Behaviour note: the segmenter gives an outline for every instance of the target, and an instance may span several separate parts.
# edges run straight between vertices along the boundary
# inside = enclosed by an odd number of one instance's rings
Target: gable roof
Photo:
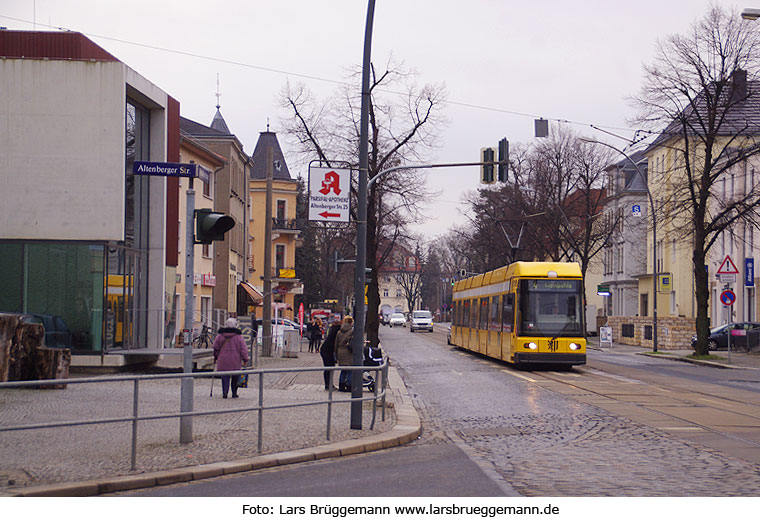
[[[273,179],[278,180],[292,180],[286,162],[275,133],[270,131],[260,132],[260,136],[253,153],[253,166],[251,178],[257,180],[262,180],[266,179],[267,148],[272,146],[274,164],[273,175]]]
[[[760,135],[760,81],[754,80],[747,81],[746,71],[736,70],[721,91],[718,101],[713,103],[718,109],[724,119],[719,126],[717,136],[732,136],[736,135],[749,136]],[[705,116],[707,109],[707,93],[703,92],[696,99],[694,103],[686,107],[682,112],[683,117],[673,119],[654,141],[644,150],[645,154],[658,147],[671,139],[682,135],[682,118],[684,117],[695,127],[699,127],[698,119]]]

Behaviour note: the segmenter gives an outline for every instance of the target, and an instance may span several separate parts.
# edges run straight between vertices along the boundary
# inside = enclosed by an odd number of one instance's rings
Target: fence
[[[374,428],[378,403],[381,403],[382,421],[385,421],[386,400],[388,376],[388,362],[387,357],[381,366],[310,367],[306,368],[276,369],[256,369],[236,371],[224,371],[197,373],[177,373],[167,374],[116,376],[30,381],[0,382],[0,390],[8,388],[67,386],[86,383],[129,381],[133,382],[132,415],[128,416],[52,422],[22,425],[0,425],[0,432],[41,429],[90,425],[131,422],[131,470],[136,470],[138,424],[142,421],[255,411],[258,413],[257,440],[258,453],[262,451],[264,420],[263,412],[267,410],[326,405],[326,438],[330,441],[332,410],[334,404],[372,401],[372,418],[369,430]],[[258,405],[249,407],[144,415],[139,414],[140,391],[140,383],[148,380],[219,377],[249,375],[249,383],[252,377],[258,376]],[[282,373],[321,372],[330,371],[330,383],[333,383],[333,374],[342,370],[356,371],[360,374],[365,371],[374,372],[374,390],[370,396],[358,398],[334,399],[332,387],[328,391],[328,399],[276,405],[265,405],[264,396],[264,375]]]

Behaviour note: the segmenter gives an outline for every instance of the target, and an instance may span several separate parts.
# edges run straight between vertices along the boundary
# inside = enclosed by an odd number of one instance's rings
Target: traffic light
[[[372,270],[373,269],[365,267],[365,284],[370,284],[372,280],[371,278],[371,274]]]
[[[230,216],[207,209],[198,209],[195,211],[196,223],[196,228],[195,243],[202,244],[209,244],[215,241],[219,241],[224,239],[224,234],[235,226],[235,220]]]
[[[488,164],[481,165],[481,183],[488,184],[494,183],[494,167],[492,163]],[[485,163],[488,162],[494,162],[495,152],[493,148],[485,148],[481,150],[481,162]]]
[[[507,182],[509,154],[509,143],[505,137],[499,141],[498,148],[498,162],[499,162],[497,170],[498,174],[498,182]]]

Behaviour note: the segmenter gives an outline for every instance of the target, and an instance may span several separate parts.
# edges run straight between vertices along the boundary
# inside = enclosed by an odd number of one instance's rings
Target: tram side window
[[[509,293],[503,296],[502,319],[502,332],[512,332],[514,325],[514,294]]]
[[[499,331],[500,327],[500,316],[501,302],[502,296],[495,296],[491,298],[490,317],[488,329],[492,331]]]
[[[470,328],[477,329],[478,313],[478,301],[474,299],[470,301]]]
[[[469,300],[465,300],[461,302],[463,307],[462,311],[462,315],[460,323],[462,327],[466,327],[468,322],[470,321],[470,305]]]
[[[482,298],[481,301],[480,308],[479,329],[484,330],[488,328],[489,299],[490,298]]]

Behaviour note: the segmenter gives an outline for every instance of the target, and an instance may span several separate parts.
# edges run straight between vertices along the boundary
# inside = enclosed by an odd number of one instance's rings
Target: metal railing
[[[263,442],[264,410],[327,405],[326,426],[326,439],[330,441],[332,410],[334,404],[372,401],[372,419],[370,425],[370,430],[374,429],[378,400],[381,402],[381,420],[385,421],[388,369],[387,357],[381,366],[343,366],[276,369],[258,369],[193,373],[182,373],[96,377],[25,381],[1,382],[0,389],[30,387],[34,388],[91,383],[133,381],[132,415],[128,416],[75,420],[19,425],[0,425],[0,432],[54,428],[114,423],[131,422],[131,471],[136,469],[138,423],[142,421],[255,411],[258,413],[257,441],[257,452],[261,454]],[[258,375],[258,405],[250,407],[232,408],[160,414],[139,415],[139,383],[149,380],[220,377],[221,376]],[[344,370],[374,372],[375,387],[371,395],[358,398],[334,399],[332,386],[328,391],[327,400],[321,400],[273,405],[264,405],[264,374],[315,372],[330,371],[330,383],[333,383],[333,373]]]

